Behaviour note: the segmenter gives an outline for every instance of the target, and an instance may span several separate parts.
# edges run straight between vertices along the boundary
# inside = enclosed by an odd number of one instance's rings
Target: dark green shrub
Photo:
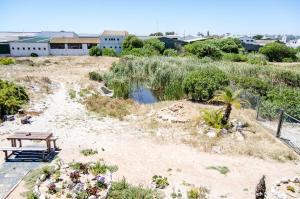
[[[163,53],[165,48],[165,43],[160,41],[160,40],[156,38],[152,38],[152,39],[145,40],[144,43],[144,48],[148,49],[147,48],[153,49],[161,53]]]
[[[31,53],[31,57],[38,57],[38,54],[36,53]]]
[[[102,50],[97,46],[93,46],[93,47],[89,49],[89,55],[92,56],[101,56],[102,54]]]
[[[116,57],[117,55],[115,50],[111,48],[104,48],[102,51],[102,55],[105,56]]]
[[[266,97],[263,100],[261,105],[260,112],[261,116],[266,117],[264,118],[272,119],[278,116],[278,110],[281,109],[285,110],[287,113],[299,119],[300,117],[300,90],[287,87],[276,87],[268,92]]]
[[[243,62],[247,61],[247,56],[242,54],[228,53],[224,53],[223,55],[223,59],[226,60],[232,61],[235,62]]]
[[[92,80],[100,82],[103,80],[102,75],[95,71],[91,71],[93,72],[89,72],[89,79]]]
[[[292,63],[294,60],[291,58],[283,58],[282,61],[288,63]]]
[[[15,62],[15,60],[11,58],[7,58],[3,57],[5,58],[0,58],[0,65],[8,65],[16,63]]]
[[[237,85],[240,88],[251,91],[253,93],[257,94],[261,96],[265,96],[270,89],[271,89],[271,85],[267,82],[256,77],[232,77],[232,79],[233,83]]]
[[[7,114],[15,114],[21,107],[21,106],[29,100],[29,98],[24,88],[13,83],[11,83],[7,81],[0,80],[0,118]]]
[[[267,57],[269,61],[273,62],[274,61],[278,62],[282,62],[284,58],[289,58],[293,60],[293,61],[297,59],[296,54],[297,53],[295,49],[288,47],[285,45],[277,42],[273,42],[273,43],[268,44],[261,48],[260,48],[259,52],[263,54]]]
[[[186,45],[184,48],[186,52],[196,55],[199,58],[207,57],[211,57],[213,59],[220,59],[222,56],[221,51],[219,48],[212,44],[207,42],[199,41],[194,43]]]
[[[172,49],[165,49],[163,55],[166,56],[170,57],[174,57],[178,55],[176,50]]]
[[[239,47],[236,43],[232,38],[227,38],[225,39],[215,40],[216,42],[216,44],[220,49],[221,50],[226,53],[239,53]]]
[[[123,44],[122,47],[123,45],[123,50],[130,50],[134,48],[142,48],[144,44],[142,40],[141,40],[137,37],[134,35],[128,35],[124,40]]]
[[[224,72],[223,72],[219,69],[212,67],[214,68],[203,68],[199,70],[191,72],[187,76],[184,80],[183,84],[184,88],[184,92],[187,94],[190,99],[202,101],[207,101],[211,99],[212,98],[215,91],[220,89],[228,85],[229,81],[227,77]]]

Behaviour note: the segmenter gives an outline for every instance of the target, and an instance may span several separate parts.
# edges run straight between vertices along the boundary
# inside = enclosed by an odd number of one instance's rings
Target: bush
[[[138,38],[134,35],[128,35],[124,40],[122,47],[123,47],[123,50],[130,50],[134,48],[142,48],[144,44],[143,41]]]
[[[283,58],[282,61],[288,63],[292,63],[294,60],[291,58]]]
[[[198,188],[191,188],[187,193],[187,195],[188,199],[206,199],[209,192],[210,191],[206,188],[202,187]]]
[[[176,50],[172,49],[165,49],[163,55],[166,56],[170,57],[174,57],[178,55]]]
[[[256,77],[232,77],[232,81],[240,88],[250,91],[261,96],[265,96],[270,89],[271,89],[271,85],[267,82]]]
[[[29,56],[34,57],[38,57],[38,54],[36,53],[31,53],[31,55]]]
[[[89,72],[89,79],[92,80],[100,82],[103,80],[102,75],[95,71],[91,71],[93,72]]]
[[[221,129],[225,126],[222,125],[223,111],[221,110],[204,110],[203,113],[203,119],[207,125],[208,125],[216,129]]]
[[[0,117],[1,119],[4,115],[11,114],[15,114],[21,107],[21,106],[29,100],[29,98],[23,87],[7,81],[0,80]]]
[[[261,65],[265,65],[267,64],[267,60],[265,56],[261,54],[257,54],[251,53],[247,55],[247,63]]]
[[[182,82],[177,80],[177,81],[172,82],[168,85],[166,86],[164,94],[164,99],[167,100],[179,100],[183,98],[184,96],[184,92],[182,84]]]
[[[297,53],[295,49],[286,46],[286,45],[276,42],[272,42],[274,43],[266,44],[264,47],[260,48],[259,52],[263,54],[267,57],[269,61],[273,62],[274,61],[278,62],[282,62],[284,58],[289,58],[293,60],[294,61],[297,59],[296,54]]]
[[[246,56],[242,54],[228,53],[224,53],[223,55],[223,59],[235,62],[243,62],[247,61],[247,57]]]
[[[145,47],[141,48],[134,48],[130,50],[123,50],[121,54],[122,56],[127,55],[131,55],[141,57],[148,57],[152,56],[159,55],[159,54],[160,53],[153,48],[149,47]]]
[[[11,58],[0,58],[0,65],[8,65],[16,63],[15,62],[15,60]]]
[[[93,47],[89,49],[89,55],[92,56],[101,56],[102,54],[102,50],[97,46],[93,46]]]
[[[113,182],[112,185],[111,189],[108,195],[108,199],[155,199],[161,199],[162,197],[154,190],[149,189],[141,187],[142,186],[135,186],[131,185],[126,182],[125,178],[123,178],[123,180],[117,182]]]
[[[207,101],[211,99],[212,98],[215,91],[220,89],[223,87],[228,85],[229,81],[227,77],[224,72],[223,72],[219,69],[212,67],[214,68],[205,68],[195,71],[194,71],[187,75],[187,76],[184,80],[183,84],[184,88],[184,92],[187,94],[190,99],[202,101]]]
[[[263,100],[261,105],[260,112],[261,116],[265,118],[272,119],[276,118],[278,115],[278,111],[279,109],[283,109],[289,114],[299,119],[300,117],[300,90],[287,87],[278,87],[273,89],[268,92],[266,97]]]
[[[116,57],[117,55],[115,50],[111,48],[104,48],[102,51],[102,55],[105,56]]]
[[[156,38],[152,38],[152,39],[145,40],[144,44],[144,48],[148,49],[147,48],[153,49],[159,52],[159,53],[163,53],[165,48],[165,43],[160,41],[160,40]]]
[[[97,150],[89,149],[84,149],[79,152],[85,156],[89,156],[97,154],[99,152]]]
[[[207,42],[199,41],[188,45],[184,46],[185,51],[192,54],[196,55],[199,58],[207,57],[211,57],[213,59],[219,59],[222,57],[221,50],[217,47],[214,45]]]
[[[239,46],[237,45],[235,40],[231,38],[227,38],[225,39],[215,40],[216,44],[220,49],[221,50],[226,53],[239,53]]]

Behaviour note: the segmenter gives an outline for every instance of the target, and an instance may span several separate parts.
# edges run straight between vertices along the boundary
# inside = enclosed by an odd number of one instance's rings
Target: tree
[[[117,55],[114,49],[110,48],[104,48],[102,51],[102,55],[105,56],[107,56],[116,57]]]
[[[175,32],[173,31],[169,32],[165,32],[166,37],[167,36],[170,35],[175,35]]]
[[[89,55],[92,56],[101,56],[102,54],[102,53],[101,49],[97,46],[93,46],[93,47],[89,49]]]
[[[282,62],[284,58],[290,58],[294,61],[297,60],[297,55],[296,57],[297,52],[296,50],[285,45],[277,42],[273,42],[273,43],[266,44],[266,45],[260,48],[259,52],[263,54],[267,57],[269,61],[273,62],[274,61],[278,62]]]
[[[124,40],[123,45],[123,49],[126,50],[130,50],[134,48],[142,48],[144,44],[142,40],[141,40],[137,37],[134,35],[128,35]]]
[[[256,35],[251,38],[258,40],[259,40],[263,38],[263,35]]]
[[[232,110],[232,106],[233,106],[238,109],[242,107],[240,106],[243,104],[247,104],[247,101],[243,100],[240,97],[239,99],[240,93],[241,91],[239,90],[234,92],[230,89],[226,89],[223,91],[224,90],[219,90],[215,92],[214,96],[211,101],[216,102],[220,102],[225,104],[226,106],[224,114],[222,120],[222,124],[225,125],[227,124]]]
[[[163,36],[163,33],[161,32],[155,32],[157,33],[152,33],[148,36]]]
[[[165,49],[163,53],[164,56],[173,57],[178,55],[177,51],[173,49]]]
[[[228,38],[224,39],[216,40],[216,44],[220,49],[221,50],[224,52],[229,53],[239,53],[239,48],[238,44],[235,43],[238,42],[231,38]]]
[[[160,41],[160,40],[156,38],[152,38],[147,40],[144,42],[144,48],[148,49],[147,48],[153,49],[161,53],[163,53],[163,52],[165,48],[165,43]]]
[[[188,45],[184,46],[184,50],[189,53],[193,54],[199,57],[199,58],[210,57],[213,59],[219,59],[222,57],[221,50],[214,44],[210,42],[206,41],[199,41]]]

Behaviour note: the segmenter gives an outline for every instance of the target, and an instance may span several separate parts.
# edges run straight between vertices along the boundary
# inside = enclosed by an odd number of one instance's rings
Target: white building
[[[128,34],[128,32],[126,31],[104,31],[100,36],[100,47],[101,49],[108,48],[114,49],[117,52],[115,53],[120,53],[122,50],[122,46],[124,39]]]
[[[14,41],[9,42],[10,48],[10,52],[11,56],[16,56],[14,57],[23,56],[31,56],[32,54],[33,53],[39,56],[45,56],[49,55],[49,39],[45,37],[29,37],[31,38],[26,38]]]
[[[242,36],[244,37],[240,37],[240,41],[243,43],[248,44],[256,44],[255,38],[254,40],[253,38],[246,36]]]
[[[289,41],[286,45],[293,48],[297,48],[300,47],[300,39],[296,40],[293,40]]]
[[[94,38],[95,37],[73,38],[67,38],[63,37],[61,38],[52,38],[49,43],[50,47],[50,55],[69,55],[73,56],[88,55],[89,51],[90,48],[99,44],[99,39],[98,37]]]

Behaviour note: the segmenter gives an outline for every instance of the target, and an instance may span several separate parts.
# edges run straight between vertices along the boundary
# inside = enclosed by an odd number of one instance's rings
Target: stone
[[[221,154],[222,152],[222,148],[219,146],[213,146],[212,148],[212,152],[217,154]]]
[[[281,183],[286,184],[290,181],[289,180],[288,178],[282,178],[281,181]]]
[[[82,183],[77,183],[73,189],[74,192],[76,193],[80,192],[84,190],[84,184]]]
[[[89,196],[88,199],[97,199],[97,197],[93,195],[91,196]]]
[[[281,184],[281,181],[276,181],[275,185],[278,186],[282,185]]]
[[[39,178],[37,179],[35,184],[38,186],[40,186],[42,182]]]
[[[214,138],[218,135],[217,134],[214,130],[210,130],[205,134],[210,138]]]
[[[43,194],[39,196],[39,199],[47,199],[47,197]]]
[[[220,132],[223,136],[224,135],[228,134],[228,130],[224,128],[222,128]]]
[[[38,196],[42,195],[41,194],[39,188],[39,186],[35,185],[33,189],[33,193]]]
[[[68,164],[65,164],[61,166],[62,169],[66,169],[70,167],[69,166]]]
[[[44,174],[42,174],[39,179],[43,182],[44,181],[46,180],[46,175]]]
[[[29,115],[26,116],[22,118],[21,119],[21,124],[30,124],[31,122],[31,118],[33,118]]]
[[[15,119],[14,115],[4,115],[3,120],[6,121],[14,121]]]
[[[296,183],[300,183],[300,178],[298,177],[293,177],[292,180],[292,182]]]

